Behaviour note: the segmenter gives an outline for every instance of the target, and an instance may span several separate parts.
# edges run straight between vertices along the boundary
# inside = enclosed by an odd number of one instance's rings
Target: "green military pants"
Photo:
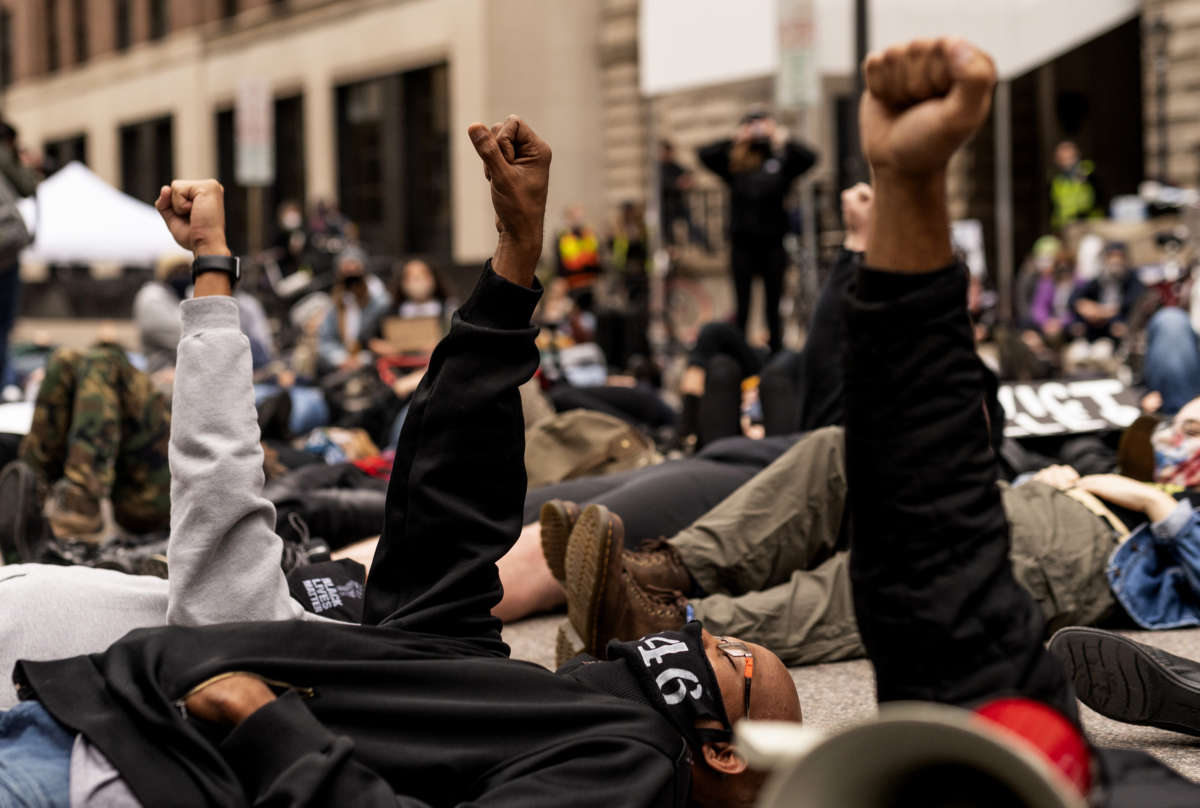
[[[831,427],[813,432],[683,532],[670,539],[706,596],[691,600],[696,615],[712,633],[739,637],[769,647],[789,666],[836,661],[865,656],[856,622],[849,576],[845,519],[847,491],[842,428]],[[1003,498],[1012,531],[1012,556],[1015,577],[1040,602],[1049,627],[1095,622],[1114,608],[1103,570],[1116,541],[1108,525],[1077,502],[1042,483],[1028,483],[1017,488],[1003,487]]]
[[[170,406],[168,398],[154,388],[149,377],[132,366],[120,346],[101,345],[84,352],[58,350],[50,357],[36,403],[31,428],[20,447],[20,459],[34,467],[49,484],[65,477],[98,499],[111,498],[116,522],[133,533],[146,533],[169,528],[170,478],[168,459],[170,428]]]

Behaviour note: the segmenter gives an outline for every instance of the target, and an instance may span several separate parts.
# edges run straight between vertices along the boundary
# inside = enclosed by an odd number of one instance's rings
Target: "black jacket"
[[[734,141],[723,140],[699,149],[698,156],[702,163],[730,186],[730,232],[734,240],[770,240],[777,244],[788,231],[788,221],[784,206],[785,199],[793,182],[815,164],[817,155],[798,142],[790,141],[781,149],[764,155],[763,163],[757,170],[734,173],[730,165],[730,152]]]
[[[508,283],[488,270],[433,356],[403,429],[387,504],[387,521],[365,594],[364,626],[300,622],[230,624],[197,628],[172,627],[134,631],[102,654],[51,662],[20,662],[14,674],[23,698],[38,698],[63,725],[86,735],[111,761],[146,806],[328,805],[349,806],[680,806],[690,789],[690,760],[684,739],[639,694],[638,685],[622,661],[588,665],[588,675],[555,675],[535,665],[510,660],[491,610],[502,594],[495,563],[519,535],[525,486],[522,416],[517,386],[532,376],[538,357],[529,321],[539,294]],[[287,693],[229,732],[186,716],[179,703],[198,683],[227,671],[248,671],[277,682]]]

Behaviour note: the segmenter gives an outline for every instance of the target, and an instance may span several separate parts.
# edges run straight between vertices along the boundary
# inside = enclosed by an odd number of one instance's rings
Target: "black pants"
[[[662,400],[656,391],[644,385],[632,387],[601,386],[589,387],[576,387],[566,384],[560,384],[548,390],[547,395],[558,413],[578,409],[586,409],[605,413],[621,419],[634,426],[652,431],[659,428],[674,425],[678,417],[676,412]]]
[[[770,335],[770,348],[773,353],[781,350],[783,342],[783,325],[780,310],[787,259],[786,252],[779,242],[740,238],[735,235],[731,249],[731,267],[737,306],[736,322],[740,330],[745,333],[749,321],[752,281],[755,276],[762,277],[766,309],[766,319]]]
[[[1009,530],[996,484],[996,464],[984,408],[985,382],[965,308],[966,270],[957,266],[932,275],[904,276],[863,271],[848,311],[850,331],[846,384],[846,462],[852,524],[850,566],[856,615],[862,639],[875,668],[879,701],[926,700],[972,707],[991,699],[1014,694],[1045,702],[1079,723],[1075,698],[1060,665],[1042,645],[1043,620],[1034,599],[1015,582],[1009,560]],[[1097,750],[1109,806],[1180,806],[1200,804],[1200,790],[1146,754],[1129,751]]]
[[[692,457],[616,474],[568,481],[531,490],[526,497],[523,522],[527,524],[537,521],[541,505],[552,499],[562,499],[584,504],[603,504],[624,520],[627,546],[634,548],[646,539],[672,536],[689,525],[720,502],[791,447],[801,436],[794,435],[757,441],[742,437],[717,441]]]

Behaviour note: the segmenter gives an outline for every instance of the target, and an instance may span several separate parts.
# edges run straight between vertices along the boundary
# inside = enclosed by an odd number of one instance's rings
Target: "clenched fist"
[[[856,252],[865,251],[874,197],[874,192],[870,185],[860,182],[842,192],[841,199],[843,221],[845,228],[844,249]]]
[[[467,132],[484,164],[485,176],[490,182],[499,240],[493,263],[494,271],[511,281],[527,286],[532,284],[534,271],[541,252],[552,149],[526,123],[516,116],[511,116],[490,128],[480,123],[473,124]]]
[[[904,176],[928,175],[943,171],[954,152],[973,135],[988,117],[997,72],[989,55],[962,39],[949,37],[935,40],[919,40],[869,55],[863,66],[867,90],[862,97],[860,113],[864,154],[876,175],[889,174]]]
[[[170,232],[180,246],[191,251],[198,257],[202,255],[230,255],[225,232],[224,189],[217,180],[176,180],[169,186],[163,187],[155,204]]]

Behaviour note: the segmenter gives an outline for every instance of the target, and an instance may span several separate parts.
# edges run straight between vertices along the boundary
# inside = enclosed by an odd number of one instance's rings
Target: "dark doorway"
[[[1054,144],[1065,138],[1076,141],[1084,158],[1094,162],[1105,206],[1115,195],[1134,193],[1143,178],[1144,136],[1142,112],[1141,18],[1136,18],[1038,68],[1012,80],[1012,154],[1015,261],[1018,269],[1038,237],[1050,231],[1049,183],[1052,169]],[[982,220],[989,268],[996,267],[994,121],[989,119],[969,148],[968,217]]]
[[[52,174],[74,160],[87,165],[87,135],[82,133],[77,135],[44,142],[43,153],[46,160],[48,171]]]
[[[119,133],[122,191],[144,202],[152,203],[162,186],[171,182],[174,177],[173,140],[173,123],[171,115],[121,126]]]
[[[340,204],[343,212],[359,226],[362,239],[372,252],[425,255],[446,262],[451,251],[448,70],[442,64],[340,86],[336,90]]]
[[[275,125],[274,136],[275,183],[263,189],[261,215],[262,231],[257,242],[267,247],[275,235],[277,207],[285,200],[297,201],[303,207],[306,201],[305,145],[302,94],[275,99],[274,108]],[[227,231],[231,247],[236,252],[248,249],[248,189],[237,184],[235,169],[236,153],[234,111],[228,108],[216,112],[218,178],[226,189]]]

